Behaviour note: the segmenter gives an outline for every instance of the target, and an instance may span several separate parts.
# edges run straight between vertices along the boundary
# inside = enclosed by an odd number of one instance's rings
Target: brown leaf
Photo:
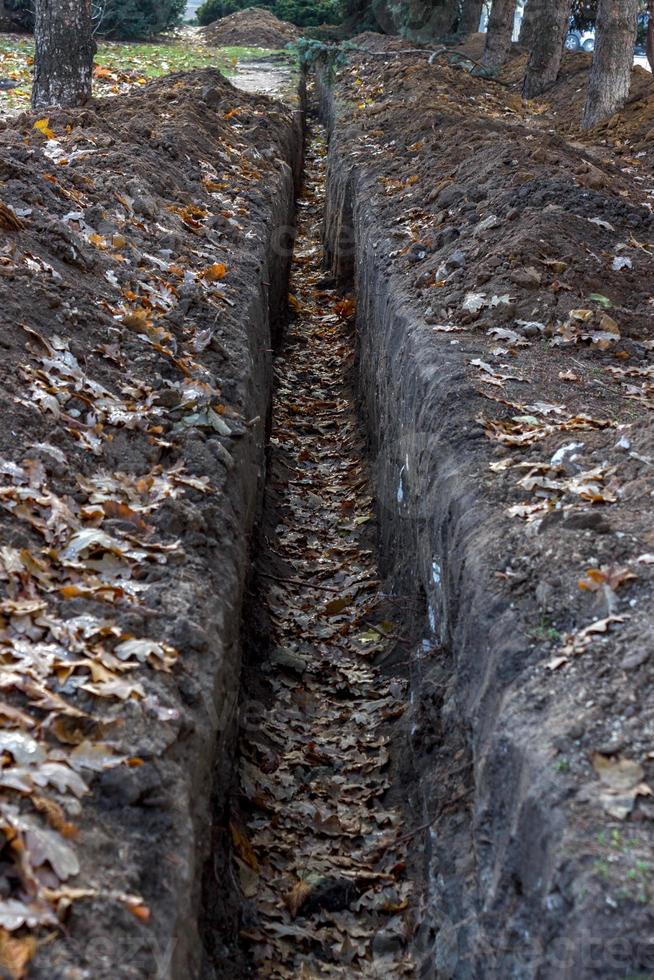
[[[13,231],[22,230],[25,226],[24,222],[20,219],[10,207],[1,202],[0,203],[0,227],[6,230]]]
[[[326,616],[333,616],[338,614],[347,608],[351,604],[352,598],[347,596],[344,596],[339,598],[332,600],[326,604],[324,611]]]
[[[312,890],[311,884],[303,880],[298,880],[290,891],[284,896],[284,901],[292,917],[295,918],[310,895]]]
[[[612,566],[614,567],[592,568],[588,569],[585,574],[585,578],[581,579],[578,584],[582,590],[592,591],[596,591],[606,585],[613,591],[630,582],[637,580],[638,576],[627,567]]]
[[[37,947],[36,940],[33,936],[14,937],[4,928],[0,928],[0,964],[2,975],[7,976],[14,980],[22,980],[26,975],[27,966],[34,956]]]
[[[259,870],[258,860],[250,842],[243,828],[233,820],[230,820],[229,827],[233,845],[239,856],[245,863],[255,871]]]
[[[638,786],[644,776],[644,770],[638,762],[626,758],[609,756],[596,752],[591,757],[592,765],[603,784],[610,790],[617,793],[631,790]]]

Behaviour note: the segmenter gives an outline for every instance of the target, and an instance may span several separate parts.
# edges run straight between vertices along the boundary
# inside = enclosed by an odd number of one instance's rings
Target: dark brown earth
[[[151,84],[139,94],[36,120],[24,115],[1,132],[0,292],[2,365],[0,455],[0,631],[2,706],[0,962],[17,977],[36,952],[29,976],[42,978],[198,976],[204,952],[197,928],[204,862],[211,891],[226,836],[211,850],[211,784],[218,813],[225,808],[234,756],[240,662],[240,624],[251,531],[261,503],[271,378],[271,343],[285,310],[288,256],[278,232],[292,223],[294,187],[300,156],[299,118],[293,109],[237,91],[217,72],[207,71]],[[220,882],[223,913],[230,893]]]
[[[257,7],[249,7],[234,13],[215,22],[204,29],[201,34],[209,45],[216,46],[255,46],[271,49],[283,48],[300,36],[300,31],[295,25],[281,20],[268,10]]]
[[[332,87],[322,86],[324,113],[331,127],[327,233],[335,270],[358,291],[359,384],[374,455],[384,569],[403,593],[424,598],[428,627],[425,646],[409,657],[413,708],[407,724],[406,793],[433,825],[417,836],[413,856],[425,884],[418,939],[422,976],[606,977],[651,972],[653,708],[649,694],[654,669],[651,510],[653,451],[652,273],[654,256],[650,178],[623,134],[634,109],[593,137],[567,139],[546,101],[524,105],[517,91],[418,56],[368,59],[355,53]],[[611,132],[624,152],[614,154]]]
[[[653,239],[646,89],[614,122],[586,135],[575,127],[584,72],[566,60],[561,85],[540,102],[521,103],[517,51],[501,85],[366,36],[379,58],[359,55],[319,92],[330,135],[325,230],[334,277],[319,268],[320,151],[305,195],[288,348],[277,366],[278,418],[271,429],[272,346],[281,339],[300,148],[299,112],[235,90],[215,72],[171,77],[133,96],[38,120],[26,115],[0,131],[0,333],[4,429],[0,433],[0,638],[2,685],[0,964],[11,976],[45,978],[300,976],[397,976],[413,968],[420,977],[501,978],[646,976],[651,972],[654,737],[652,611],[654,342],[651,338]],[[254,528],[262,512],[266,437],[271,432],[271,486],[245,620],[251,654],[239,720],[241,618]],[[356,382],[373,470],[363,464],[351,393],[351,290],[356,289]],[[241,720],[240,788],[231,783]]]

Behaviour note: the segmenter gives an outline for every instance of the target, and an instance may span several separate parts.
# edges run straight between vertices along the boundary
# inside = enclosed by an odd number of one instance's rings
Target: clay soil
[[[295,25],[281,20],[269,11],[259,7],[249,7],[221,19],[205,28],[201,33],[207,43],[213,46],[252,46],[273,49],[284,48],[301,34]]]
[[[497,737],[531,744],[536,764],[526,762],[521,778],[558,813],[549,820],[534,802],[532,825],[522,811],[520,833],[547,857],[552,900],[545,918],[530,896],[543,886],[511,872],[499,842],[512,839],[511,797],[519,798],[517,769],[480,766],[476,779],[481,801],[489,780],[505,788],[506,812],[488,813],[471,796],[460,812],[472,814],[474,850],[493,843],[484,867],[497,883],[487,896],[456,847],[462,819],[443,831],[434,874],[442,875],[446,918],[486,915],[476,952],[504,976],[530,959],[534,970],[554,936],[603,933],[599,960],[565,960],[585,976],[611,976],[610,937],[625,937],[624,969],[645,968],[644,938],[651,932],[654,715],[649,692],[654,674],[651,498],[654,491],[654,342],[652,338],[654,243],[648,133],[653,125],[651,76],[636,69],[633,100],[620,115],[588,135],[578,130],[588,59],[566,57],[561,86],[529,105],[519,98],[519,51],[506,71],[506,86],[480,79],[441,60],[429,67],[424,56],[392,55],[384,58],[353,54],[325,103],[333,120],[333,193],[349,207],[360,198],[355,223],[372,222],[376,269],[385,267],[413,318],[411,329],[426,365],[440,362],[451,399],[440,407],[439,432],[474,474],[474,484],[456,491],[467,500],[472,494],[488,514],[475,564],[490,606],[519,616],[521,648],[485,686],[507,698],[506,716],[476,714],[470,739],[481,751],[485,732],[500,719]],[[447,772],[457,740],[446,731],[439,750],[423,749],[422,771]],[[435,672],[436,684],[466,700],[465,680],[445,665]],[[354,262],[335,227],[331,237],[337,263],[347,276]],[[426,744],[433,742],[429,730],[446,723],[423,708]],[[360,283],[374,275],[358,254],[353,268]],[[380,370],[367,364],[364,386],[380,384]],[[451,900],[460,888],[480,889],[476,900]],[[450,940],[443,931],[438,962],[445,971]],[[347,160],[350,190],[335,176]],[[566,841],[555,858],[551,851],[560,834]]]

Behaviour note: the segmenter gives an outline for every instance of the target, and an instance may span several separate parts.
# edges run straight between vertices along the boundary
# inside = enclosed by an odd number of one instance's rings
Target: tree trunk
[[[33,109],[39,109],[50,106],[72,107],[83,104],[91,97],[93,60],[96,48],[92,33],[91,14],[91,0],[36,0],[35,39],[35,75],[32,99]]]
[[[629,94],[637,28],[638,0],[600,0],[596,25],[596,39],[587,100],[585,105],[582,126],[588,129],[612,115],[623,106]]]
[[[541,14],[541,8],[545,0],[527,0],[519,37],[519,44],[530,51],[536,39],[536,26]]]
[[[485,67],[493,69],[501,67],[504,63],[510,50],[513,31],[516,0],[493,0],[488,25],[486,41],[482,62]]]
[[[538,4],[538,11],[535,20],[533,45],[523,85],[523,95],[527,100],[542,94],[555,83],[558,76],[567,33],[571,8],[571,0],[548,0]]]
[[[646,42],[646,52],[648,61],[650,66],[650,70],[654,73],[654,0],[649,0],[648,7],[648,11],[649,17]]]
[[[459,32],[466,35],[478,32],[479,30],[483,5],[483,0],[462,0],[462,4],[459,25]]]

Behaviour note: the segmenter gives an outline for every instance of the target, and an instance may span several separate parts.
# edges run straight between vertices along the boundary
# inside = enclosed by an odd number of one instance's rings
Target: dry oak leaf
[[[250,842],[241,826],[234,821],[230,819],[229,828],[234,848],[243,862],[255,871],[259,870],[258,860]]]
[[[228,270],[226,265],[223,263],[216,262],[205,269],[201,274],[202,278],[210,282],[215,282],[223,279],[226,275]]]
[[[306,881],[302,880],[298,880],[290,891],[284,896],[284,901],[292,917],[295,918],[311,893],[313,887]]]
[[[627,567],[605,567],[600,569],[594,568],[588,568],[583,579],[579,580],[578,585],[580,589],[588,591],[596,591],[605,585],[614,591],[628,583],[637,580],[638,576]]]
[[[20,219],[10,207],[1,202],[0,203],[0,227],[6,230],[15,231],[22,230],[25,226],[24,222]]]
[[[5,928],[0,928],[0,975],[11,978],[11,980],[20,980],[27,976],[27,968],[35,953],[37,946],[34,936],[13,937]]]

